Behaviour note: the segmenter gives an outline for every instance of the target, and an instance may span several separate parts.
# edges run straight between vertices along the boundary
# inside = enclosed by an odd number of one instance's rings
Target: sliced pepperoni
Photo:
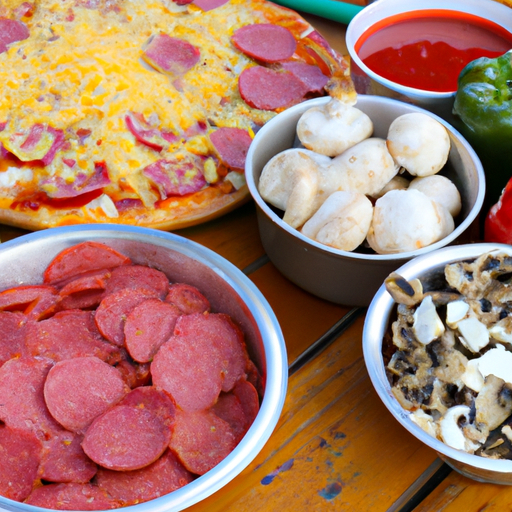
[[[36,480],[41,457],[42,445],[35,435],[30,432],[5,426],[0,426],[0,495],[16,501],[23,501],[29,496]]]
[[[123,346],[125,341],[124,328],[126,319],[129,314],[134,308],[147,299],[156,297],[156,291],[143,288],[123,288],[106,296],[101,302],[95,312],[95,322],[101,334],[112,343],[118,346]]]
[[[201,8],[205,12],[216,9],[216,8],[220,7],[225,4],[230,0],[193,0],[193,2],[197,7]]]
[[[143,53],[144,60],[154,68],[160,72],[177,76],[184,74],[196,64],[200,58],[200,53],[199,49],[183,39],[172,37],[166,34],[161,33],[153,36]]]
[[[83,483],[87,483],[93,478],[97,471],[97,465],[86,456],[82,448],[81,444],[83,436],[62,429],[48,440],[43,442],[44,449],[38,476],[40,479],[51,482],[57,482],[64,483],[68,482]]]
[[[236,30],[231,39],[236,48],[240,50],[250,57],[268,63],[276,62],[288,59],[293,56],[297,46],[296,40],[290,30],[282,26],[268,23],[246,25]]]
[[[221,390],[222,382],[222,362],[219,350],[211,344],[211,339],[198,333],[198,336],[174,336],[160,347],[151,364],[151,371],[153,384],[171,394],[179,407],[185,410],[195,411],[209,408],[214,404]]]
[[[174,430],[169,447],[189,471],[198,475],[202,475],[214,467],[226,457],[236,447],[236,439],[228,423],[221,419],[211,411],[198,411],[192,412],[178,411]]]
[[[62,361],[55,364],[48,373],[44,388],[45,401],[51,414],[64,428],[73,432],[84,432],[94,419],[105,412],[124,397],[129,389],[118,370],[96,357],[79,357]]]
[[[233,392],[221,393],[218,400],[211,410],[220,418],[229,424],[235,437],[236,442],[239,443],[247,431],[250,425],[247,419],[242,406],[238,397],[233,394]]]
[[[329,79],[321,70],[318,66],[308,64],[303,62],[295,61],[290,61],[281,63],[282,68],[292,73],[306,85],[309,93],[321,93],[329,80]]]
[[[247,375],[246,380],[252,384],[257,391],[259,395],[263,396],[264,389],[263,384],[263,380],[264,380],[254,362],[250,359],[247,360],[246,373]]]
[[[174,157],[166,159],[160,159],[143,168],[142,172],[147,179],[155,186],[159,193],[161,200],[171,196],[182,196],[202,190],[207,185],[204,175],[203,168],[204,162],[197,157],[191,157],[187,159]]]
[[[57,313],[49,319],[29,324],[27,328],[26,343],[29,353],[34,356],[42,356],[57,361],[79,357],[95,356],[102,360],[114,364],[120,357],[119,348],[104,340],[95,325],[93,313],[89,311],[70,310]]]
[[[25,343],[26,318],[25,314],[0,311],[0,366],[12,358],[18,358],[27,355]]]
[[[228,392],[241,377],[245,377],[245,373],[248,357],[246,353],[243,335],[242,331],[234,323],[228,315],[220,313],[210,314],[193,314],[180,317],[176,323],[175,332],[176,337],[185,339],[192,344],[196,338],[204,339],[206,343],[215,348],[219,352],[221,361],[221,374],[222,380],[221,389]]]
[[[63,310],[84,309],[93,309],[102,301],[104,290],[102,289],[90,289],[88,290],[84,290],[63,296],[61,296],[57,305],[57,310],[61,311]]]
[[[132,265],[119,267],[113,270],[105,290],[105,296],[123,289],[130,288],[144,288],[148,290],[155,290],[155,295],[159,298],[164,299],[168,292],[169,288],[169,282],[167,276],[162,272],[156,269],[150,267],[139,265]]]
[[[244,101],[251,107],[263,110],[275,110],[289,107],[300,102],[308,91],[308,87],[298,78],[292,73],[288,71],[279,71],[260,66],[253,66],[242,71],[240,75],[238,84],[240,94]]]
[[[87,309],[95,307],[99,304],[101,300],[108,281],[111,275],[111,270],[104,270],[96,271],[83,275],[71,280],[62,287],[59,292],[59,298],[58,309],[62,310],[67,309]]]
[[[30,358],[10,359],[0,369],[0,420],[12,428],[32,431],[39,439],[46,439],[52,434],[61,430],[60,426],[50,414],[45,403],[43,392],[44,384],[47,374],[53,364],[50,360]]]
[[[148,363],[137,363],[129,358],[122,358],[115,366],[122,376],[127,385],[132,389],[141,386],[146,386],[151,379],[150,366]]]
[[[183,314],[200,313],[208,312],[210,309],[210,304],[207,298],[194,286],[183,283],[174,283],[169,287],[169,291],[165,299],[165,301],[177,306]]]
[[[18,311],[37,319],[47,316],[54,310],[58,300],[58,294],[57,289],[52,286],[45,285],[21,286],[8,289],[0,292],[0,310],[7,311]]]
[[[249,147],[252,142],[252,138],[247,131],[239,128],[229,127],[222,127],[217,129],[210,134],[210,139],[221,161],[228,167],[234,170],[244,171],[246,157]]]
[[[5,18],[0,18],[0,53],[7,51],[9,45],[15,42],[27,39],[30,36],[27,26],[23,23],[19,21],[11,19]]]
[[[95,462],[104,468],[122,471],[139,469],[156,461],[164,452],[170,440],[171,430],[160,417],[150,411],[137,407],[117,405],[95,420],[86,432],[82,446],[86,454]]]
[[[111,269],[122,265],[126,265],[132,263],[130,259],[108,246],[97,242],[87,241],[68,248],[59,253],[49,264],[44,273],[44,282],[53,284],[79,275],[83,273],[105,269]]]
[[[172,427],[174,422],[176,411],[176,405],[169,395],[162,390],[160,390],[153,386],[145,386],[134,389],[123,398],[119,405],[129,406],[147,410],[159,417],[167,426]]]
[[[126,506],[148,501],[164,495],[180,488],[194,480],[194,477],[168,448],[158,460],[142,469],[131,471],[116,471],[100,468],[96,476],[95,481],[99,488],[107,492],[109,496],[121,502]]]
[[[117,508],[121,505],[108,496],[106,492],[94,485],[87,483],[83,484],[77,483],[56,483],[35,488],[24,503],[38,507],[56,510],[78,510],[82,511],[107,510]]]
[[[163,150],[165,146],[168,147],[168,141],[164,138],[164,134],[158,128],[151,125],[147,122],[142,114],[132,112],[128,112],[125,116],[125,124],[137,141],[159,152]]]
[[[233,389],[233,394],[239,399],[248,422],[248,427],[252,424],[256,417],[259,411],[259,398],[258,393],[253,385],[248,381],[244,379],[240,379],[235,385]]]
[[[125,345],[131,357],[136,361],[141,363],[150,362],[153,358],[160,346],[170,338],[173,333],[176,322],[181,313],[179,309],[175,306],[157,299],[149,299],[144,301],[134,308],[129,314],[124,325]]]

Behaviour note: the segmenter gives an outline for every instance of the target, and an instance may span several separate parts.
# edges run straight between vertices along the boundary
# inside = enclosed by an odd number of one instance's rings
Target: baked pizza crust
[[[247,145],[258,129],[279,112],[303,100],[326,94],[354,103],[355,97],[347,59],[337,54],[306,20],[294,11],[263,0],[200,0],[175,2],[171,0],[77,0],[23,2],[0,0],[0,25],[9,19],[23,39],[9,43],[0,58],[0,222],[32,231],[66,224],[117,223],[171,230],[198,224],[227,213],[250,199],[239,155],[224,154],[211,135],[228,129],[228,154],[238,143]],[[289,78],[297,63],[317,77],[326,77],[322,89],[311,87],[299,98],[291,98],[288,104],[260,103],[259,91],[249,79],[249,91],[239,84],[240,75],[250,69],[253,75],[269,75],[273,79]],[[249,25],[277,25],[293,35],[296,45],[293,55],[280,61],[267,61],[265,56],[254,58],[233,45],[233,33]],[[24,38],[22,25],[28,28],[29,36]]]

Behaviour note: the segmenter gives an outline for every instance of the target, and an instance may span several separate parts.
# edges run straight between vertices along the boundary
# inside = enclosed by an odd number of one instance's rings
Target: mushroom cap
[[[379,193],[382,189],[398,172],[398,167],[387,149],[385,139],[373,137],[361,141],[333,159],[325,172],[329,174],[331,190],[357,191],[363,194],[372,196]]]
[[[387,139],[387,147],[397,164],[405,168],[411,174],[415,176],[430,176],[440,171],[447,161],[450,148],[450,139],[446,128],[438,121],[429,115],[417,112],[402,115],[395,119],[389,127]]]
[[[418,250],[446,237],[454,228],[453,218],[445,208],[432,200],[419,190],[393,190],[387,193],[376,201],[372,223],[368,233],[367,240],[371,248],[379,254],[390,254]]]
[[[455,185],[451,180],[444,176],[437,174],[432,176],[418,177],[411,181],[409,188],[419,190],[435,201],[444,206],[450,213],[455,218],[460,212],[462,206],[460,193]]]
[[[373,123],[368,115],[355,107],[348,105],[337,99],[333,98],[327,104],[317,107],[312,107],[302,114],[297,125],[297,135],[303,146],[318,153],[332,157],[340,154],[348,148],[369,137],[373,131]]]

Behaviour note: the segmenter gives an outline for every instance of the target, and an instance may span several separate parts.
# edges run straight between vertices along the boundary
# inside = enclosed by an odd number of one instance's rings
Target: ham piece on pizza
[[[197,224],[231,210],[249,197],[243,174],[246,152],[257,130],[278,113],[308,98],[329,95],[354,103],[355,94],[349,74],[348,61],[333,50],[319,33],[294,11],[261,0],[35,0],[0,0],[0,222],[32,230],[64,225],[88,223],[115,223],[171,229]]]

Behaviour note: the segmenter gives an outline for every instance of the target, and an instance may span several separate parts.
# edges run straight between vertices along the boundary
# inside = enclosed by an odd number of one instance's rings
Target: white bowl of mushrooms
[[[330,97],[309,100],[280,113],[257,132],[246,158],[246,177],[249,189],[256,203],[260,236],[269,258],[284,275],[300,287],[326,300],[345,305],[367,306],[387,275],[411,258],[461,240],[462,235],[468,241],[469,229],[481,209],[485,192],[485,179],[481,163],[473,150],[460,133],[442,119],[421,108],[385,97],[358,95],[356,105],[349,105]]]
[[[363,330],[363,353],[369,376],[379,396],[389,411],[401,425],[422,442],[437,452],[441,459],[463,475],[480,481],[512,485],[512,313],[509,300],[512,287],[512,246],[502,244],[474,243],[447,247],[421,256],[406,263],[388,276],[375,295],[368,309]]]

